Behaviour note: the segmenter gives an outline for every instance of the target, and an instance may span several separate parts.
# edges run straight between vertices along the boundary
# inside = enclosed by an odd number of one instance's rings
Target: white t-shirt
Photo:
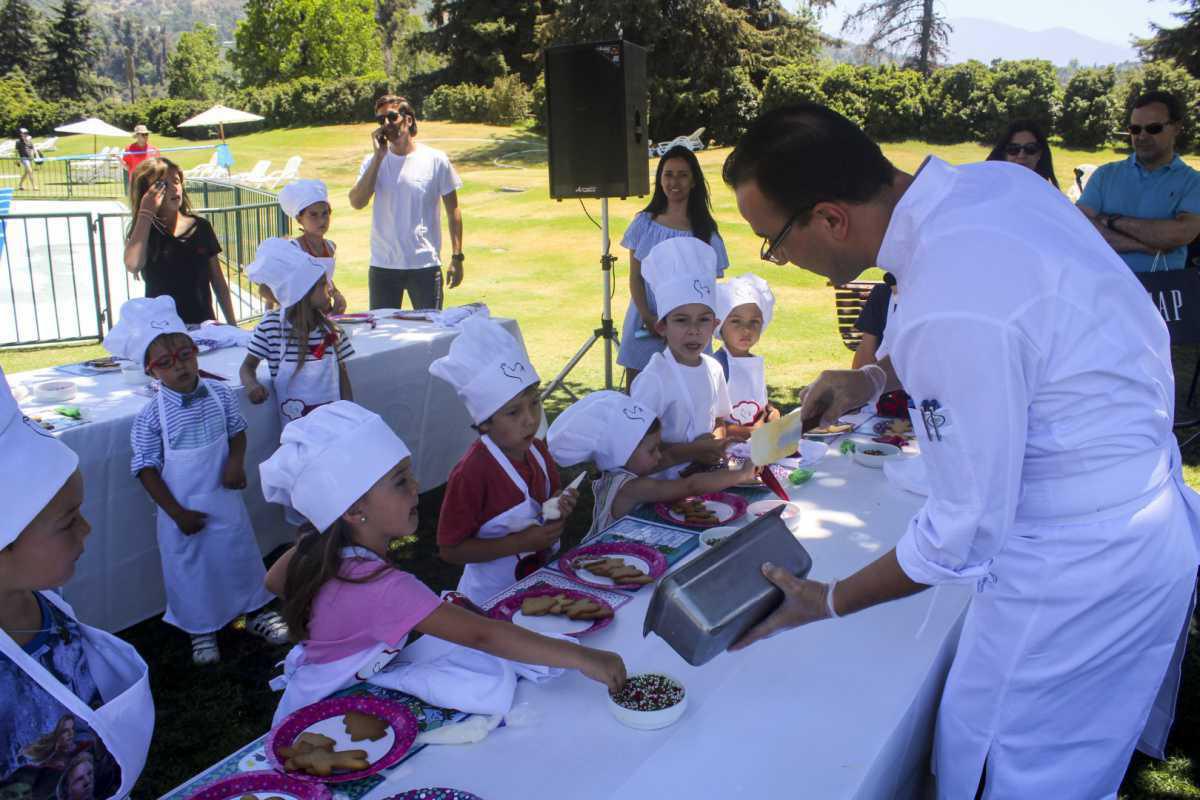
[[[440,266],[441,231],[440,222],[440,201],[443,196],[462,187],[462,183],[446,154],[436,149],[417,143],[414,151],[407,156],[399,156],[389,150],[379,168],[376,180],[371,235],[371,266],[393,269],[416,269]],[[361,164],[359,178],[364,174],[374,156],[368,154]]]

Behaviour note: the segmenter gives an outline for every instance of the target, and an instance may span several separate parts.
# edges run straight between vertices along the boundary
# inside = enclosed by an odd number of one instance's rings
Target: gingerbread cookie
[[[288,760],[284,767],[289,771],[303,771],[310,775],[318,777],[328,777],[335,771],[354,771],[370,768],[366,750],[335,751],[318,748]]]
[[[332,751],[336,744],[335,740],[320,734],[310,732],[306,732],[299,735],[290,747],[281,747],[277,749],[278,754],[285,759],[290,759],[317,750],[323,750]]]
[[[343,718],[346,733],[350,735],[351,741],[356,742],[364,740],[376,741],[385,737],[390,726],[386,721],[375,716],[355,711],[349,711]]]

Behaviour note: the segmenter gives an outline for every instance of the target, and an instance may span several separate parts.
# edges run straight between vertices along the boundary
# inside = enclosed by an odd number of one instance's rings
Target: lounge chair
[[[209,160],[186,171],[187,177],[201,179],[217,177],[219,172],[224,172],[217,164],[218,157],[215,149]]]
[[[41,142],[35,145],[38,151],[43,153],[57,150],[57,142],[60,137],[48,137]]]
[[[274,190],[277,186],[291,182],[298,178],[302,158],[298,156],[291,156],[282,170],[267,175],[251,184],[266,190]]]
[[[254,168],[248,172],[231,175],[229,181],[249,186],[255,185],[263,180],[267,175],[272,161],[266,160],[261,160],[255,164]]]

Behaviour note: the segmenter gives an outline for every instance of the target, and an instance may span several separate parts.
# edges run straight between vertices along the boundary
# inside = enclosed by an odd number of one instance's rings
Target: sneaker
[[[287,644],[290,640],[288,626],[276,611],[264,611],[249,621],[246,630],[250,633],[261,638],[270,644],[275,645]]]
[[[193,663],[199,665],[209,665],[219,662],[220,654],[215,633],[191,635]]]

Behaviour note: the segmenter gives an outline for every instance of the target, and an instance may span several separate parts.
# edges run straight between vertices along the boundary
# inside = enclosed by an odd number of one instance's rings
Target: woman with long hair
[[[715,220],[712,215],[707,183],[695,154],[685,146],[674,146],[663,155],[657,167],[654,192],[649,204],[635,216],[622,238],[621,245],[631,251],[629,276],[631,300],[625,318],[617,362],[625,368],[627,388],[655,353],[664,349],[664,340],[655,334],[652,327],[656,316],[653,297],[641,276],[641,262],[654,246],[663,241],[679,236],[693,236],[711,245],[718,254],[718,277],[722,276],[728,264],[728,257]]]
[[[1046,136],[1042,129],[1034,120],[1013,120],[996,143],[986,160],[991,161],[1008,161],[1031,169],[1051,183],[1056,188],[1060,188],[1054,173],[1051,150]]]
[[[124,257],[127,270],[145,280],[147,297],[170,295],[175,301],[177,313],[186,324],[197,325],[216,318],[211,296],[215,292],[226,321],[233,326],[237,323],[228,284],[219,262],[220,244],[209,221],[194,215],[184,188],[183,172],[175,163],[165,158],[149,158],[139,164],[130,178],[130,208],[135,217],[127,237]]]

